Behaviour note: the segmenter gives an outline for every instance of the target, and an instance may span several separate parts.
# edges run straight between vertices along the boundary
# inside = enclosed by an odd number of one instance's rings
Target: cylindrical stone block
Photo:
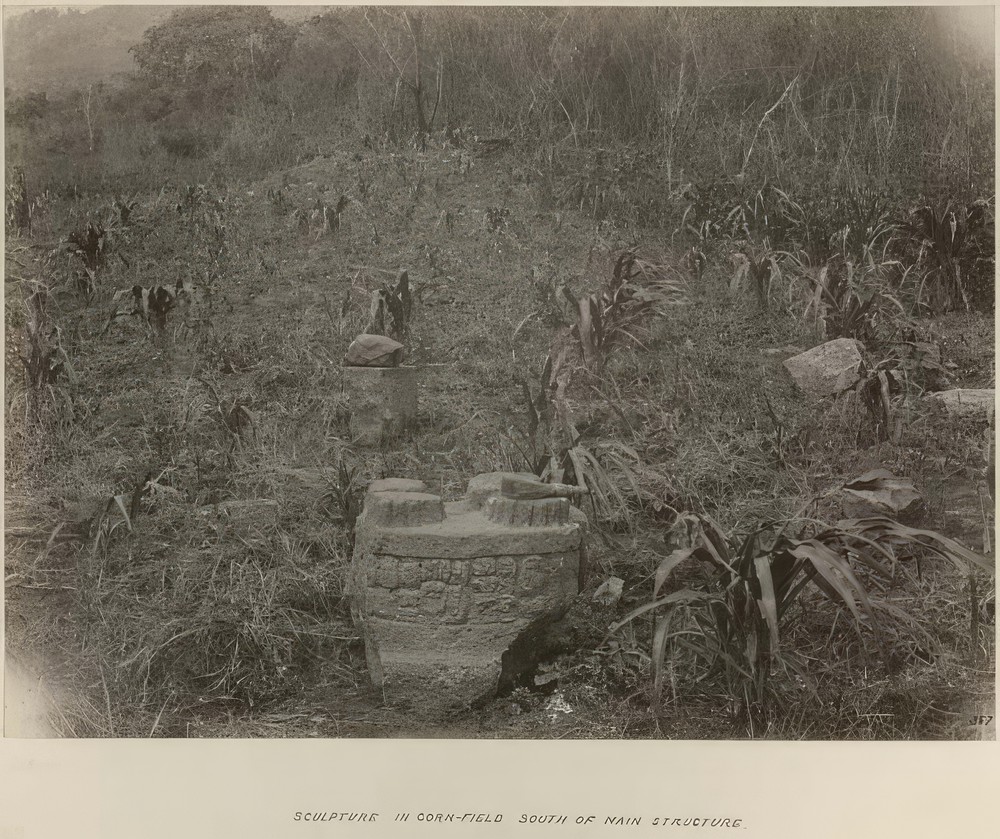
[[[391,368],[363,367],[343,367],[343,386],[350,414],[350,431],[353,442],[365,445],[372,445],[401,435],[414,426],[417,414],[417,394],[418,368],[409,365]]]

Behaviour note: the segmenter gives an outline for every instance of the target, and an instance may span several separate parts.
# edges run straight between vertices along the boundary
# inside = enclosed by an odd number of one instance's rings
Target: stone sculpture
[[[505,654],[518,638],[562,616],[576,597],[587,518],[564,497],[525,499],[503,497],[501,489],[504,478],[538,482],[533,476],[492,473],[472,479],[464,500],[446,503],[418,482],[384,481],[371,484],[357,525],[351,589],[354,615],[364,637],[370,675],[389,703],[403,702],[427,711],[466,707],[495,694],[504,666]]]

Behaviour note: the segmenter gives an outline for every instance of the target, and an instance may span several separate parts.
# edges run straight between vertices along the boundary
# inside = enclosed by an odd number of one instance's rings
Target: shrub
[[[612,633],[651,611],[657,613],[651,651],[654,693],[660,695],[670,659],[690,659],[697,670],[696,681],[719,673],[728,697],[742,712],[770,707],[781,698],[773,681],[775,676],[798,677],[807,687],[812,685],[802,659],[781,644],[781,631],[810,588],[849,615],[845,624],[865,642],[871,636],[888,668],[890,660],[888,621],[897,632],[922,632],[917,621],[880,595],[886,585],[906,572],[900,561],[903,553],[926,552],[950,562],[966,573],[971,568],[994,575],[994,564],[939,533],[911,528],[881,517],[840,523],[835,527],[807,525],[795,538],[787,534],[787,526],[763,525],[742,539],[726,533],[708,517],[695,517],[696,535],[692,547],[673,551],[661,561],[654,576],[653,599],[633,610],[610,628]],[[700,579],[690,587],[662,594],[673,573],[691,560],[699,566]]]

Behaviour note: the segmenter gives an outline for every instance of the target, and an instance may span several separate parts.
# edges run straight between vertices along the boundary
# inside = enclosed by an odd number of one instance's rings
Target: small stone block
[[[365,498],[365,514],[373,523],[385,527],[414,527],[442,522],[444,518],[444,506],[440,496],[418,492],[398,492],[387,491],[370,493]]]

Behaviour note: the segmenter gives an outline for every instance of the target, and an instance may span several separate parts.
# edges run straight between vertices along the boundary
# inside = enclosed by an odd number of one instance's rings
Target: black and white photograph
[[[995,508],[995,24],[993,7],[432,6],[148,5],[4,6],[4,738],[661,741],[996,741]],[[720,807],[704,827],[738,827]]]

